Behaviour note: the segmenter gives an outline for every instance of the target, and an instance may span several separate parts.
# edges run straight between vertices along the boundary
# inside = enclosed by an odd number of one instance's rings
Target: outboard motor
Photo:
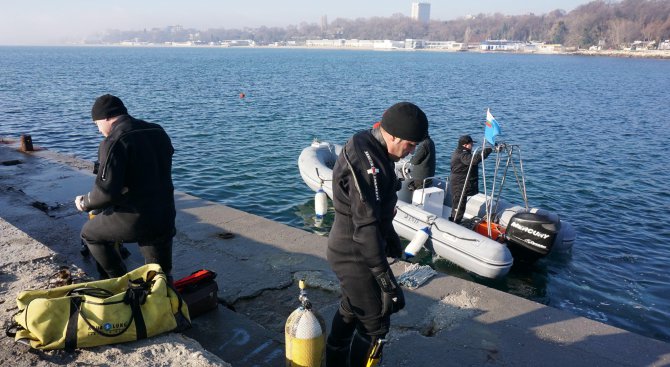
[[[506,228],[506,236],[509,243],[516,246],[510,246],[510,251],[515,247],[520,247],[521,253],[525,253],[535,258],[546,256],[551,251],[556,237],[560,229],[560,222],[554,221],[548,217],[537,213],[529,213],[525,212],[515,214],[510,220]]]

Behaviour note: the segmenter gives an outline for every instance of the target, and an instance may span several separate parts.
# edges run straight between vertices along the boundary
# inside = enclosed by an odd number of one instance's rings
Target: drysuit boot
[[[359,367],[357,366],[365,367],[370,356],[371,351],[375,341],[376,341],[377,337],[372,337],[368,335],[361,333],[357,330],[354,334],[350,350],[349,360],[350,362],[349,366],[354,367]]]
[[[365,367],[367,363],[372,347],[378,338],[375,336],[369,336],[356,329],[356,323],[354,319],[347,319],[338,311],[335,315],[332,322],[331,331],[328,337],[326,347],[326,367]]]
[[[353,319],[345,319],[338,309],[333,318],[330,334],[328,336],[326,346],[326,367],[333,367],[348,366],[349,353],[353,336],[355,329],[355,323]]]
[[[127,259],[131,254],[129,250],[122,244],[121,243],[119,250],[121,255],[123,259]]]
[[[85,241],[93,257],[96,261],[97,268],[100,275],[100,279],[103,279],[119,277],[127,273],[127,268],[123,261],[123,260],[119,251],[119,244],[114,242],[104,243],[97,242],[94,244]]]
[[[140,251],[145,260],[145,263],[155,263],[160,265],[162,270],[168,277],[171,276],[172,264],[172,252],[173,240],[171,236],[150,241],[142,241],[138,242]]]

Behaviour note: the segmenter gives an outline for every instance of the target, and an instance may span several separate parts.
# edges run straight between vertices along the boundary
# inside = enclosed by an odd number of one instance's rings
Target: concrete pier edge
[[[132,354],[162,343],[174,343],[202,356],[211,364],[241,366],[284,366],[283,325],[290,312],[298,306],[298,279],[306,279],[310,299],[329,325],[338,303],[338,283],[325,258],[327,238],[177,191],[177,235],[174,242],[175,279],[205,267],[218,273],[219,295],[234,311],[222,305],[216,310],[193,320],[193,328],[186,333],[124,344],[124,354]],[[416,290],[405,289],[407,308],[392,317],[392,324],[382,366],[431,365],[464,366],[670,366],[670,344],[581,317],[445,274],[438,274]],[[93,262],[79,253],[79,230],[87,217],[74,209],[73,198],[88,191],[94,179],[91,162],[37,147],[34,152],[20,152],[17,139],[0,138],[0,306],[5,324],[13,312],[18,285],[40,286],[49,272],[61,264],[79,267],[91,275],[96,274]],[[15,348],[13,340],[2,338],[3,349],[13,351],[0,353],[0,361],[18,361],[18,365],[48,363],[50,354],[39,356]],[[92,354],[103,356],[118,346],[107,346],[83,352],[59,364],[81,364]],[[128,268],[140,266],[143,262],[136,245],[131,244]],[[404,272],[407,263],[392,264],[396,276]]]

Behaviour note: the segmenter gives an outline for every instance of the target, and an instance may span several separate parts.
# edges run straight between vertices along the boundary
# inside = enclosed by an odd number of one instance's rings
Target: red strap
[[[195,272],[190,275],[175,281],[174,284],[175,288],[179,291],[181,291],[188,286],[196,284],[204,281],[213,279],[216,277],[216,273],[212,271],[204,269],[202,269]]]

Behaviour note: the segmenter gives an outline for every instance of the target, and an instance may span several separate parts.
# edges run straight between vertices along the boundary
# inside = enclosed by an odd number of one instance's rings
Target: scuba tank
[[[323,189],[319,188],[315,195],[315,213],[317,219],[321,219],[326,215],[328,208],[328,200],[327,195]]]
[[[374,367],[378,365],[381,361],[382,353],[383,346],[386,341],[385,339],[377,339],[372,348],[371,349],[370,354],[366,363],[366,367]]]
[[[306,298],[305,283],[303,279],[299,281],[300,294],[298,298],[301,304],[296,310],[291,313],[286,322],[285,329],[286,367],[318,367],[322,365],[323,358],[325,350],[325,323],[322,317],[313,310],[311,302]]]
[[[417,231],[410,242],[406,247],[404,251],[406,258],[410,258],[416,255],[423,246],[431,234],[429,227],[425,227],[418,230]]]

